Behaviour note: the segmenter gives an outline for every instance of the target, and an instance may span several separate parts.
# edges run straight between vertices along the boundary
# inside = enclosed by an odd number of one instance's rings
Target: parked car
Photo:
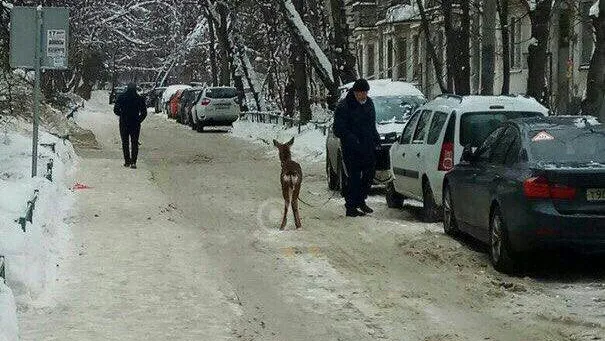
[[[240,109],[237,98],[237,89],[233,87],[207,87],[200,94],[192,109],[192,115],[191,126],[199,132],[203,131],[205,126],[222,126],[231,125],[240,117]]]
[[[162,111],[161,104],[161,98],[163,93],[166,89],[166,87],[157,87],[152,90],[151,90],[147,96],[147,106],[149,107],[153,107],[156,114]]]
[[[390,157],[393,175],[393,180],[387,184],[386,195],[387,206],[394,208],[401,207],[405,198],[415,199],[423,202],[423,219],[428,222],[437,221],[440,217],[440,206],[442,202],[442,188],[445,174],[452,169],[462,156],[463,146],[477,147],[504,121],[523,117],[548,116],[548,110],[534,99],[520,96],[463,96],[443,95],[417,109],[406,125],[401,136],[393,145],[390,151]]]
[[[161,97],[161,101],[160,106],[162,111],[168,116],[170,115],[169,111],[170,103],[169,103],[175,93],[179,90],[190,88],[190,86],[181,84],[179,85],[171,85],[166,88]]]
[[[109,100],[109,104],[111,104],[115,103],[118,97],[122,94],[126,92],[127,86],[125,85],[118,85],[120,86],[116,86],[110,91]]]
[[[449,234],[463,231],[489,244],[491,262],[498,271],[513,272],[520,255],[527,251],[555,248],[570,248],[583,252],[605,252],[605,130],[593,117],[539,117],[513,120],[503,124],[487,138],[481,147],[473,153],[469,148],[464,150],[461,163],[445,176],[443,201],[444,229]]]
[[[199,88],[191,88],[183,90],[183,92],[179,104],[179,108],[178,113],[177,122],[187,125],[192,125],[190,124],[191,114],[191,110],[196,101],[199,97],[203,89]]]
[[[177,119],[179,110],[180,103],[182,96],[183,92],[187,89],[180,89],[182,90],[177,90],[174,95],[170,98],[168,109],[168,117],[173,119]]]
[[[374,184],[383,184],[391,180],[389,153],[391,146],[397,139],[410,115],[415,108],[425,103],[426,99],[420,90],[410,83],[387,80],[369,80],[370,90],[369,95],[372,99],[376,110],[377,129],[381,138],[381,147],[378,151],[375,179]],[[332,190],[340,190],[344,196],[348,182],[346,168],[343,161],[340,140],[334,135],[333,128],[329,128],[326,141],[326,168],[328,187]],[[350,83],[340,88],[342,100],[354,83]]]

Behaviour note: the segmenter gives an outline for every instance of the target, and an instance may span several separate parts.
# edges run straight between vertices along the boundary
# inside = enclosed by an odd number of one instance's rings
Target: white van
[[[500,123],[509,119],[542,115],[547,116],[548,110],[534,99],[521,96],[469,96],[441,95],[432,101],[418,108],[407,123],[400,137],[390,149],[390,162],[394,180],[387,184],[386,198],[388,206],[392,208],[401,208],[405,197],[421,201],[424,205],[423,215],[425,221],[432,222],[439,219],[444,175],[460,161],[464,146],[479,147],[482,142]]]

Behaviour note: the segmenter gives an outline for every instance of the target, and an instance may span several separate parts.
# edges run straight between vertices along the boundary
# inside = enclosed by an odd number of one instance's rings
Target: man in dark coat
[[[126,92],[119,96],[114,107],[114,112],[119,118],[119,125],[123,151],[125,161],[124,166],[136,169],[139,145],[139,137],[141,124],[146,117],[147,111],[145,101],[141,96],[137,94],[137,88],[135,83],[129,83]]]
[[[365,202],[374,179],[376,159],[376,149],[380,144],[380,137],[376,128],[376,116],[374,104],[368,96],[369,84],[365,79],[358,79],[345,98],[339,102],[335,110],[334,133],[340,139],[344,161],[348,176],[348,189],[346,195],[346,215],[352,217],[362,216],[374,212]]]

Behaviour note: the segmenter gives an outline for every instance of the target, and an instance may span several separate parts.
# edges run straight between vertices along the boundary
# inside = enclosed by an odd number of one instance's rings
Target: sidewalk
[[[237,313],[237,307],[219,290],[230,291],[207,261],[200,224],[188,224],[176,209],[153,183],[144,163],[136,170],[124,168],[121,160],[107,155],[120,154],[110,150],[88,153],[82,157],[76,181],[91,188],[77,190],[75,211],[71,222],[72,226],[75,253],[69,265],[59,270],[59,283],[56,295],[56,306],[44,308],[23,308],[19,317],[21,339],[25,341],[58,340],[225,340],[231,337],[231,320]]]

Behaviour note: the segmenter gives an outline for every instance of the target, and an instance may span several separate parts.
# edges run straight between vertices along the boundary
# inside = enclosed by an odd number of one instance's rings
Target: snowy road
[[[440,225],[419,223],[412,210],[388,210],[379,195],[370,200],[376,211],[372,218],[345,219],[340,198],[328,200],[322,163],[303,164],[305,176],[301,198],[316,207],[301,206],[304,231],[277,232],[282,206],[278,181],[279,163],[266,147],[232,138],[221,130],[200,134],[158,116],[151,116],[143,128],[140,167],[137,171],[122,168],[116,126],[109,107],[99,102],[77,119],[95,132],[103,150],[80,151],[83,157],[79,181],[94,187],[78,195],[79,204],[73,220],[76,254],[72,266],[63,270],[65,278],[53,307],[20,309],[22,340],[374,340],[378,339],[439,341],[476,340],[605,340],[605,286],[602,275],[586,276],[581,273],[563,277],[513,278],[493,272],[479,244],[444,236]]]

